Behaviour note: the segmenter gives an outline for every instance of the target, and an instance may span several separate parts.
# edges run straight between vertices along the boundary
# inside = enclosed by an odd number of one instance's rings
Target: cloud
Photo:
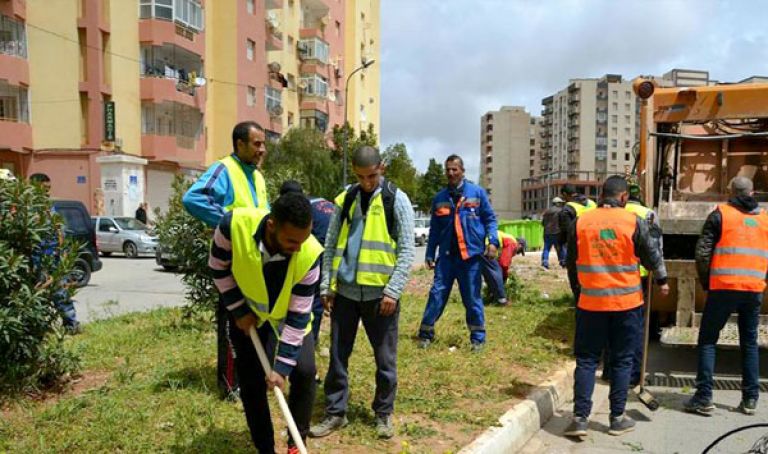
[[[768,73],[768,37],[763,31],[768,14],[760,2],[682,1],[625,1],[409,0],[382,0],[382,144],[405,142],[418,169],[424,171],[430,157],[441,159],[452,153],[464,155],[470,178],[477,178],[481,115],[504,105],[522,105],[537,116],[541,110],[541,99],[565,87],[571,78],[601,76],[607,73],[622,74],[626,79],[641,74],[661,74],[675,67],[709,70],[713,79],[733,81],[755,74]]]

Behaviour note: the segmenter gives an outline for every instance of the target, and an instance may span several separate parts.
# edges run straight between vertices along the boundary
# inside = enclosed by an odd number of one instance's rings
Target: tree
[[[0,180],[0,401],[2,401],[2,391],[25,389],[54,384],[79,368],[77,356],[64,348],[61,317],[55,302],[61,293],[73,294],[74,288],[64,286],[65,278],[71,275],[79,246],[68,242],[58,245],[55,254],[45,253],[40,246],[63,229],[62,218],[53,212],[49,197],[43,189],[21,181]]]
[[[344,147],[344,137],[347,136],[347,160],[348,168],[346,184],[353,183],[355,179],[351,170],[351,159],[355,151],[362,146],[366,146],[378,147],[378,138],[374,131],[373,124],[369,124],[367,131],[361,131],[359,136],[355,136],[354,130],[348,123],[341,127],[337,125],[333,128],[332,134],[333,148],[333,156],[337,159],[339,163],[343,163]]]
[[[408,154],[406,146],[401,143],[388,146],[382,155],[383,161],[386,165],[385,176],[411,197],[416,196],[419,188],[419,175]]]
[[[447,182],[443,168],[434,158],[431,157],[427,170],[421,177],[419,183],[419,189],[412,200],[417,206],[418,211],[427,213],[430,209],[432,200],[439,190],[446,186]]]
[[[279,188],[283,181],[287,179],[294,179],[300,182],[307,193],[326,198],[333,198],[340,190],[341,161],[334,159],[325,137],[321,132],[313,128],[292,128],[279,141],[269,146],[267,156],[263,166],[263,173],[267,182],[269,194],[273,200],[277,197]]]

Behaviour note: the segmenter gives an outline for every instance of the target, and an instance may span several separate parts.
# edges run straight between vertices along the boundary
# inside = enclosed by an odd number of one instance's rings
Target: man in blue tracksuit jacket
[[[203,175],[191,186],[182,199],[183,206],[195,218],[202,221],[208,226],[215,229],[226,212],[238,207],[250,207],[269,208],[265,183],[258,166],[265,154],[265,130],[255,122],[246,121],[238,124],[234,127],[232,134],[233,153],[211,165]],[[229,330],[228,310],[219,304],[216,311],[217,329],[217,384],[224,397],[232,397],[237,395],[237,384],[232,349],[228,334]]]
[[[428,269],[435,269],[435,276],[423,317],[419,332],[421,348],[427,348],[434,339],[434,327],[444,310],[454,281],[458,280],[463,303],[466,309],[466,319],[473,351],[480,351],[486,339],[481,288],[482,279],[481,270],[483,255],[495,258],[499,244],[496,217],[484,189],[464,179],[464,162],[458,155],[450,155],[445,162],[445,169],[448,182],[448,187],[439,192],[433,200],[431,209],[430,232],[425,258]]]

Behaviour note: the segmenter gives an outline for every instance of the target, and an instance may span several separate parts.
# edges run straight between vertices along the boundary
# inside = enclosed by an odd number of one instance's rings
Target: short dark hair
[[[354,151],[352,158],[352,164],[356,167],[364,168],[381,165],[382,159],[378,150],[374,147],[365,145]]]
[[[561,189],[561,193],[563,194],[570,195],[577,194],[578,192],[577,188],[572,184],[569,183],[564,185]]]
[[[312,221],[312,215],[311,206],[308,200],[303,194],[295,192],[289,192],[279,196],[277,200],[272,204],[270,215],[275,221],[279,225],[287,223],[299,228],[306,228],[310,226]]]
[[[46,183],[50,183],[50,179],[48,175],[43,173],[34,173],[29,177],[29,181],[33,183],[37,183],[39,184]]]
[[[618,197],[619,195],[628,191],[628,184],[625,178],[619,175],[615,175],[607,178],[604,182],[602,189],[602,199],[609,199]]]
[[[463,160],[460,156],[455,154],[450,154],[446,159],[444,163],[445,165],[446,163],[455,161],[459,162],[460,166],[463,171],[464,167],[464,163]]]
[[[247,144],[250,129],[253,128],[259,131],[264,131],[263,127],[257,123],[253,121],[246,121],[238,123],[233,129],[232,134],[232,142],[233,150],[237,151],[237,141],[240,140]]]
[[[293,192],[303,194],[303,189],[301,183],[295,180],[285,180],[282,184],[279,190],[279,195],[283,195],[287,193]]]

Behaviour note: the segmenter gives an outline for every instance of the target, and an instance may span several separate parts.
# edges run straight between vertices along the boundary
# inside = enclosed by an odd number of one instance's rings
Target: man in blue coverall
[[[192,185],[183,198],[183,205],[190,214],[212,228],[216,227],[225,213],[239,207],[250,207],[269,208],[264,179],[257,167],[265,153],[265,130],[256,122],[241,122],[234,127],[232,134],[233,153],[216,162]],[[230,329],[225,308],[220,303],[217,307],[217,382],[220,390],[225,397],[237,396],[237,388],[233,355],[228,333]]]
[[[452,154],[445,160],[445,170],[448,181],[448,187],[440,191],[433,200],[431,209],[430,232],[425,258],[427,267],[436,271],[419,331],[420,347],[427,348],[434,339],[436,323],[444,311],[454,281],[458,280],[463,303],[466,309],[466,321],[470,331],[471,351],[481,352],[486,339],[483,302],[481,297],[482,269],[482,255],[495,259],[499,243],[497,236],[497,220],[484,189],[464,179],[464,167],[462,158]]]

